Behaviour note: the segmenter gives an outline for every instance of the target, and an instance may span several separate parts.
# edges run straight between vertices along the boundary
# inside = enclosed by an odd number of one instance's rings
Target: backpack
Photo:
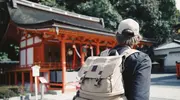
[[[84,64],[81,68],[78,73],[78,75],[80,78],[80,88],[77,93],[73,100],[127,100],[124,94],[125,94],[123,82],[122,75],[124,64],[125,59],[130,55],[133,53],[138,52],[138,51],[133,49],[129,49],[125,50],[122,54],[119,55],[117,51],[115,51],[115,56],[109,56],[109,54],[113,51],[112,49],[109,53],[109,49],[102,52],[101,52],[100,56],[92,56],[87,58]]]

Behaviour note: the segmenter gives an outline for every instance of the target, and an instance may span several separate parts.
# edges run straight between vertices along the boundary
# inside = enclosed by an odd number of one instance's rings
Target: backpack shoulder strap
[[[116,56],[120,54],[116,51],[118,50],[112,49],[107,49],[103,51],[100,53],[100,56],[109,56],[111,53],[115,54],[113,55]]]
[[[100,53],[100,56],[108,56],[109,54],[110,49],[107,49],[103,51]]]
[[[132,54],[136,52],[140,52],[140,51],[133,49],[128,49],[126,50],[121,54],[125,59],[131,55]]]
[[[124,64],[127,58],[132,54],[136,52],[140,52],[140,51],[133,49],[130,48],[126,50],[121,54],[122,56],[123,61],[122,62],[122,67],[121,72],[123,72],[125,68]]]

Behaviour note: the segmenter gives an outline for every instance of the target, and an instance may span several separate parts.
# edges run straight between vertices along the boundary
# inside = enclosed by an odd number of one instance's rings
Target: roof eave
[[[64,25],[56,25],[56,24],[52,26],[57,27],[67,29],[75,30],[85,32],[97,34],[109,36],[115,37],[115,33],[114,35],[113,32],[100,31],[96,30],[88,29],[76,27]]]
[[[46,11],[55,13],[60,14],[67,16],[73,17],[86,20],[97,22],[100,22],[101,19],[96,17],[88,16],[80,14],[78,14],[76,13],[63,10],[51,7],[50,7],[36,3],[31,2],[26,0],[16,0],[17,5],[18,4],[22,4],[21,5],[30,7],[35,8],[37,9]]]

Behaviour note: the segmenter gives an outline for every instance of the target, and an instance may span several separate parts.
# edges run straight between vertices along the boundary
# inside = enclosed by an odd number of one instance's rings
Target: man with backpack
[[[81,78],[80,81],[81,86],[77,94],[73,99],[74,100],[149,100],[150,81],[151,69],[151,61],[148,55],[144,53],[137,50],[132,49],[132,47],[138,43],[142,38],[140,34],[139,33],[139,24],[135,21],[132,19],[126,19],[122,21],[121,21],[118,28],[116,35],[116,39],[118,43],[119,44],[112,49],[101,52],[100,56],[88,57],[83,66],[78,73],[79,77]]]
[[[151,69],[152,67],[151,60],[148,55],[144,53],[139,51],[132,54],[127,58],[126,59],[124,66],[123,76],[125,92],[125,95],[128,100],[149,100],[150,89],[150,85],[151,77],[150,79],[151,73]],[[140,42],[142,38],[139,32],[139,25],[135,20],[131,19],[126,19],[122,21],[121,21],[118,28],[116,35],[116,39],[118,43],[118,45],[113,49],[116,49],[120,55],[123,51],[124,51],[130,47],[131,48],[135,45]]]

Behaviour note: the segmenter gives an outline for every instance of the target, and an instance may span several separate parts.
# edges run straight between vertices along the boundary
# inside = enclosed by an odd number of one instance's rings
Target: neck
[[[133,46],[131,46],[127,45],[123,43],[121,44],[117,44],[120,46],[127,46],[131,48],[133,48]]]

